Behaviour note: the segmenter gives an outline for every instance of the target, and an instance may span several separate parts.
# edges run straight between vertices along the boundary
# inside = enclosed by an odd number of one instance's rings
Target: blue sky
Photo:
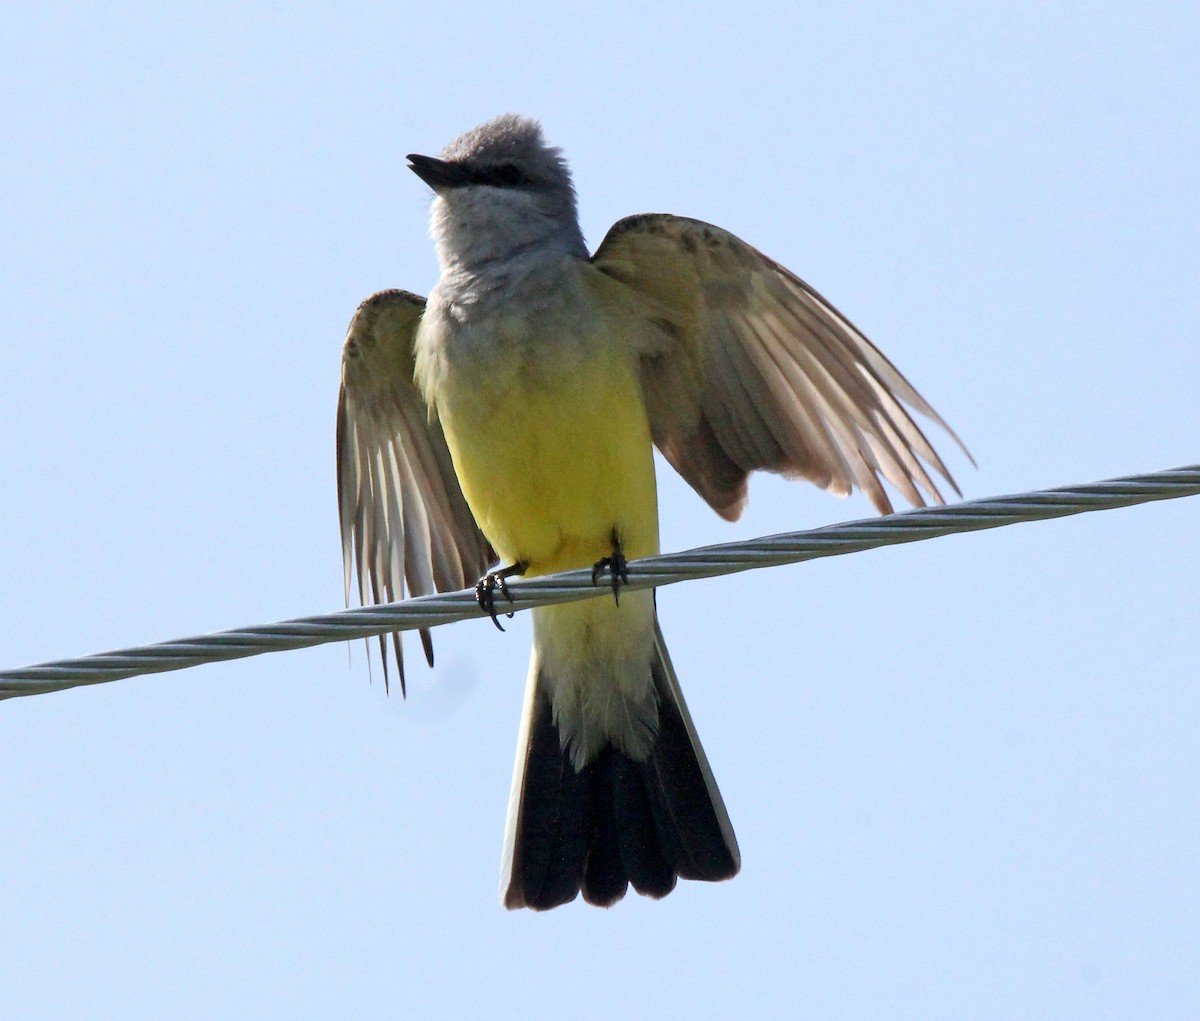
[[[942,444],[969,498],[1200,462],[1198,18],[1189,4],[741,5],[735,10],[612,4],[601,13],[558,6],[46,5],[9,13],[0,43],[0,479],[0,665],[7,667],[333,609],[342,603],[332,449],[340,344],[357,301],[383,286],[426,291],[436,277],[424,187],[403,165],[406,152],[436,152],[458,132],[508,109],[538,117],[572,163],[589,241],[629,212],[670,211],[720,223],[801,274],[860,325],[956,427],[980,468]],[[500,845],[529,641],[526,618],[501,635],[482,621],[437,631],[438,669],[413,664],[407,703],[369,678],[362,647],[332,646],[0,704],[0,1012],[11,1018],[210,1018],[646,1016],[1194,1018],[1200,1010],[1200,694],[1196,665],[1198,502],[1185,500],[674,587],[659,594],[663,628],[740,840],[744,872],[728,885],[686,884],[660,904],[630,897],[608,913],[576,905],[542,916],[505,913],[496,898]],[[728,527],[663,469],[663,547],[673,549],[866,516],[867,503],[760,477],[744,520]]]

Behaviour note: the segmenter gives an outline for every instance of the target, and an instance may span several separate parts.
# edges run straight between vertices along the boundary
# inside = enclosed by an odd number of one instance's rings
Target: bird
[[[580,227],[575,190],[565,158],[532,118],[506,113],[459,136],[438,157],[409,154],[408,166],[433,192],[430,223],[441,272],[427,299],[395,288],[374,294],[357,308],[344,343],[337,420],[338,496],[347,603],[353,571],[362,604],[471,587],[496,624],[509,579],[589,566],[603,597],[533,609],[533,645],[522,711],[502,860],[501,901],[508,908],[550,909],[577,899],[608,908],[629,891],[661,899],[682,880],[726,881],[741,868],[737,839],[668,654],[651,590],[622,590],[631,560],[660,552],[654,448],[724,520],[737,520],[747,502],[749,474],[760,469],[813,483],[839,496],[861,489],[881,514],[893,510],[884,480],[915,507],[945,502],[934,475],[960,495],[957,484],[908,409],[936,423],[970,456],[950,427],[876,347],[811,286],[731,232],[698,220],[659,212],[623,217],[590,254]],[[403,688],[402,648],[393,635],[393,651]],[[427,660],[433,662],[429,634],[421,633]]]

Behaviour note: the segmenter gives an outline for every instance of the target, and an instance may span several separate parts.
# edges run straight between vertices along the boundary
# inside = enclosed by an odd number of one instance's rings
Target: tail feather
[[[522,885],[511,884],[505,894],[505,905],[511,909],[526,905],[546,909],[574,900],[581,886],[589,842],[588,809],[590,775],[576,771],[561,749],[549,699],[543,690],[535,690],[523,765],[518,759],[518,772],[523,772],[521,824],[514,841],[506,844],[506,855],[513,863],[514,873],[523,876]]]
[[[677,879],[677,871],[667,851],[668,844],[659,821],[655,795],[647,783],[654,779],[646,773],[646,764],[633,762],[628,757],[615,752],[617,778],[610,793],[616,808],[616,831],[628,880],[639,894],[657,898],[664,897],[674,889]]]
[[[589,788],[589,847],[585,848],[585,864],[581,890],[586,901],[600,905],[611,905],[624,896],[628,883],[627,867],[624,863],[628,854],[623,854],[620,837],[623,817],[628,817],[630,813],[621,810],[616,797],[616,781],[622,758],[616,755],[609,745],[600,754],[599,758],[584,771],[591,773]]]
[[[505,906],[545,910],[573,900],[581,890],[587,902],[608,907],[623,897],[630,882],[638,893],[659,899],[671,892],[679,878],[713,881],[731,878],[741,865],[737,844],[719,792],[695,732],[661,636],[657,630],[651,671],[658,701],[659,730],[646,761],[635,761],[610,744],[579,771],[562,745],[536,655],[531,670],[510,805],[502,890]]]
[[[708,881],[729,879],[740,869],[740,853],[726,809],[690,717],[659,628],[656,623],[656,656],[653,667],[655,684],[659,694],[660,731],[648,761],[639,767],[648,774],[644,784],[652,799],[661,843],[681,878]]]

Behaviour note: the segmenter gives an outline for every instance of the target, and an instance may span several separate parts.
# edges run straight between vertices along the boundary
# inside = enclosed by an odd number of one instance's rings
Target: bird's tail
[[[647,758],[636,762],[610,743],[578,771],[554,721],[547,682],[536,649],[531,663],[508,816],[501,889],[505,907],[544,910],[572,901],[581,890],[587,903],[608,907],[623,897],[630,882],[638,893],[661,899],[672,890],[678,878],[713,881],[731,878],[740,868],[740,855],[728,816],[690,717],[657,623],[651,669],[658,710],[658,731]]]

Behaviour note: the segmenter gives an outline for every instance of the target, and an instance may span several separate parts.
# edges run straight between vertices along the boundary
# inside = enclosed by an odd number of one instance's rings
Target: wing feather
[[[663,214],[645,214],[618,221],[591,260],[598,270],[627,287],[642,304],[646,321],[667,338],[646,346],[642,378],[654,439],[666,458],[721,515],[735,520],[745,503],[747,474],[759,468],[805,478],[841,496],[860,488],[882,514],[893,509],[884,481],[915,507],[945,501],[927,466],[957,493],[955,481],[908,409],[912,409],[939,424],[966,453],[958,437],[898,370],[845,316],[802,280],[729,232],[699,221]]]
[[[347,606],[355,573],[359,600],[364,605],[402,600],[406,591],[416,595],[464,588],[474,583],[494,560],[494,553],[475,522],[460,489],[440,426],[429,418],[428,408],[413,381],[413,338],[425,306],[422,297],[394,289],[373,295],[361,304],[352,320],[343,349],[342,380],[337,413],[338,500]],[[399,633],[392,634],[392,646],[403,691],[404,675]],[[420,631],[427,660],[432,664],[432,643],[427,630]],[[379,637],[386,680],[388,665],[386,637]]]

